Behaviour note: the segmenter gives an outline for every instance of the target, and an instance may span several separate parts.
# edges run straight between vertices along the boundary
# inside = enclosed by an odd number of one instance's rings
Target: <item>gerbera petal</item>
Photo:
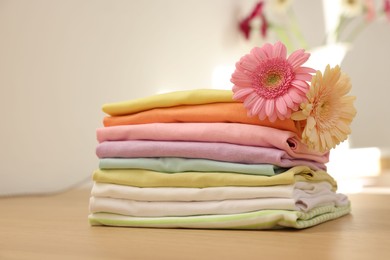
[[[251,110],[251,114],[252,116],[260,113],[261,110],[263,110],[264,104],[265,102],[263,98],[258,98],[256,102],[253,105]]]
[[[298,73],[295,75],[295,79],[305,81],[311,81],[312,77],[312,75],[305,73]]]
[[[268,57],[262,48],[256,47],[251,50],[251,53],[259,62],[264,60],[268,59]]]
[[[297,80],[295,79],[290,83],[294,86],[306,94],[306,91],[307,93],[310,87],[305,81]]]
[[[320,136],[324,136],[325,140],[325,145],[321,148],[324,150],[328,150],[335,147],[336,144],[333,141],[329,132],[325,132]]]
[[[252,80],[248,75],[244,73],[239,70],[236,70],[232,75],[230,80],[232,83],[241,87],[251,87],[252,85]]]
[[[298,94],[298,92],[296,90],[292,89],[289,93],[290,96],[293,102],[297,103],[301,103],[304,98],[302,95]]]
[[[274,100],[270,99],[272,100],[266,100],[265,104],[266,114],[268,117],[272,116],[272,113],[273,115],[275,105],[274,104]]]
[[[265,109],[263,109],[263,111],[262,109],[258,115],[258,116],[260,120],[264,120],[268,117],[267,116],[265,112]]]
[[[336,67],[331,69],[330,66],[331,65],[327,65],[323,76],[324,80],[323,84],[328,86],[332,86],[336,84],[336,83],[339,79],[341,75],[341,72],[339,67],[337,65]]]
[[[314,73],[317,71],[313,69],[308,67],[299,67],[294,70],[296,74],[297,73],[302,73],[300,74],[307,73]]]
[[[240,62],[238,65],[242,67],[244,69],[250,71],[255,71],[257,66],[258,66],[258,61],[251,55],[246,55]]]
[[[341,121],[340,122],[339,121],[335,127],[345,134],[350,134],[351,131],[350,128],[345,122]]]
[[[249,88],[242,88],[240,89],[239,89],[235,91],[234,90],[233,99],[236,100],[243,100],[241,99],[247,96],[253,92],[253,89]]]
[[[276,100],[276,106],[277,110],[281,115],[285,115],[287,112],[287,107],[285,102],[283,98],[284,97],[281,97]]]
[[[284,95],[283,98],[286,104],[289,108],[293,108],[295,104],[294,103],[289,94],[289,93],[291,90],[288,92],[288,95]]]
[[[233,84],[237,86],[237,88],[244,88],[242,87],[250,88],[252,86],[252,82],[251,80],[246,78],[240,79],[232,78],[231,81]]]
[[[277,118],[278,118],[277,113],[273,113],[273,115],[272,113],[270,117],[269,115],[269,121],[271,122],[275,122]]]
[[[250,109],[255,101],[256,101],[257,95],[255,92],[253,92],[247,96],[243,103],[246,108]]]
[[[297,50],[290,55],[287,60],[294,68],[295,69],[297,68],[307,61],[310,56],[310,54],[309,53],[305,53],[304,50]]]
[[[343,96],[345,95],[351,90],[352,86],[349,76],[344,73],[342,73],[337,83],[336,82],[337,86],[338,84],[337,89],[339,89],[338,94]]]
[[[265,44],[264,44],[262,48],[264,52],[264,53],[268,59],[272,58],[273,56],[273,46],[271,44],[267,43]]]
[[[294,112],[291,116],[292,119],[296,121],[299,121],[307,119],[307,116],[301,111],[296,111],[298,112]]]
[[[274,46],[273,51],[273,57],[275,58],[279,58],[286,59],[287,51],[286,47],[282,43],[278,41]]]

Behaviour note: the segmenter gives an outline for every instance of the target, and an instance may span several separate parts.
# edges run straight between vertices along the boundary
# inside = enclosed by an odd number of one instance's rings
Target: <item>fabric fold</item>
[[[229,123],[150,123],[152,124],[126,125],[99,128],[96,130],[98,142],[111,141],[144,140],[163,141],[186,141],[228,143],[241,145],[277,148],[286,151],[291,157],[311,160],[323,163],[329,162],[329,153],[321,153],[310,150],[307,146],[303,144],[294,132],[280,130],[275,128],[245,124]]]
[[[170,173],[191,171],[206,172],[228,172],[245,174],[262,175],[271,176],[285,171],[288,169],[269,164],[247,164],[235,163],[202,159],[193,159],[169,157],[164,158],[160,157],[154,158],[103,158],[99,160],[99,169],[142,169]]]
[[[125,199],[108,198],[100,197],[90,197],[90,213],[97,213],[102,212],[126,215],[137,217],[156,217],[179,216],[211,215],[244,213],[253,211],[274,209],[275,210],[298,210],[303,212],[307,212],[315,207],[328,205],[345,206],[349,204],[347,200],[333,193],[330,193],[325,195],[308,197],[295,199],[293,198],[265,198],[243,199],[235,200],[235,199],[215,201],[217,200],[205,201],[180,202],[178,201],[160,201],[156,202],[144,201],[137,201]]]
[[[230,173],[186,172],[170,174],[145,170],[118,169],[112,170],[107,170],[97,169],[93,175],[93,180],[97,182],[142,187],[184,187],[201,188],[210,187],[233,186],[246,186],[251,187],[260,186],[283,185],[293,184],[298,181],[318,182],[327,181],[332,185],[334,191],[337,189],[337,183],[329,174],[324,171],[314,171],[305,166],[296,166],[280,174],[273,176],[263,176],[249,175]]]
[[[164,228],[191,228],[214,229],[277,229],[285,227],[300,229],[311,227],[330,220],[338,218],[350,212],[350,206],[337,207],[333,205],[329,205],[316,208],[306,213],[305,212],[290,210],[262,210],[253,212],[245,213],[218,215],[186,216],[182,217],[135,217],[109,213],[94,213],[89,215],[89,223],[92,225],[107,225],[112,226],[135,227]]]
[[[157,108],[139,112],[134,114],[118,116],[108,116],[103,119],[103,123],[105,127],[111,126],[122,125],[147,124],[152,123],[216,123],[220,122],[249,124],[270,127],[293,132],[300,135],[301,131],[301,126],[296,122],[290,119],[282,120],[277,119],[275,122],[271,122],[267,119],[261,120],[257,117],[249,117],[242,103],[210,103],[212,104],[190,105],[178,106],[163,108]]]
[[[325,170],[326,168],[325,164],[309,160],[301,159],[295,159],[282,150],[274,148],[270,148],[230,144],[226,143],[187,142],[163,141],[107,141],[99,144],[96,149],[96,153],[99,158],[126,158],[149,157],[168,157],[191,158],[196,158],[237,163],[260,164],[272,164],[281,167],[292,167],[300,165],[305,165],[316,170],[320,169]]]
[[[174,187],[163,187],[143,188],[132,186],[95,182],[91,191],[91,195],[95,197],[102,197],[133,200],[138,201],[177,201],[181,202],[204,201],[240,199],[271,198],[292,198],[296,200],[303,198],[312,197],[322,195],[333,194],[332,185],[327,182],[297,182],[293,184],[287,185],[259,186],[255,187],[226,186],[218,187],[194,188],[184,187],[180,188]]]
[[[118,102],[104,104],[102,108],[103,111],[108,114],[114,116],[131,114],[155,108],[171,107],[181,105],[190,105],[226,102],[238,102],[232,99],[233,94],[231,90],[202,89],[198,89],[194,90],[186,90],[154,95],[146,97],[130,100]]]

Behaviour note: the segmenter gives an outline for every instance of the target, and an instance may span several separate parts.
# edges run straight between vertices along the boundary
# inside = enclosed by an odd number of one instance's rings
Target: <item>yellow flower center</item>
[[[281,75],[277,73],[271,73],[267,76],[266,80],[266,84],[265,86],[270,89],[272,89],[278,86],[280,82],[281,78]]]

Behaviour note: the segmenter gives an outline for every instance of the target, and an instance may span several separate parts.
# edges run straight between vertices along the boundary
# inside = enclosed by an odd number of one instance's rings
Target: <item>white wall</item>
[[[0,107],[2,114],[0,133],[1,150],[0,194],[13,194],[57,191],[71,186],[83,180],[89,179],[98,162],[94,153],[96,144],[95,129],[100,126],[103,115],[100,108],[103,103],[135,98],[152,94],[162,90],[205,88],[211,87],[212,72],[215,67],[222,64],[232,64],[251,47],[244,42],[236,30],[236,18],[249,10],[256,1],[224,0],[114,0],[34,0],[0,0]],[[366,38],[360,38],[358,43],[345,61],[345,68],[354,79],[354,92],[359,95],[358,104],[359,115],[354,126],[353,144],[368,146],[374,145],[390,146],[390,139],[386,132],[390,127],[385,111],[389,108],[386,72],[389,66],[389,53],[384,51],[389,42],[388,27],[377,25],[382,38],[378,42],[376,33],[368,32]],[[306,14],[301,17],[305,31],[310,33],[310,43],[315,44],[321,43],[322,22],[320,9],[314,8],[320,1],[301,0],[296,2],[298,14]],[[382,118],[372,116],[380,107]]]

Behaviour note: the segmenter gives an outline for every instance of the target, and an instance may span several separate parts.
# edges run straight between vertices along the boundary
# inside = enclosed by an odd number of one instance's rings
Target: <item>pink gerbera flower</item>
[[[390,0],[384,0],[384,11],[386,15],[390,22]]]
[[[307,61],[310,55],[302,50],[298,50],[294,52],[286,59],[287,54],[286,47],[280,41],[274,45],[266,44],[262,48],[257,47],[253,48],[250,53],[242,57],[236,64],[236,70],[232,75],[231,82],[234,84],[233,89],[234,94],[232,99],[243,101],[244,105],[248,111],[249,116],[257,115],[263,121],[266,117],[272,122],[278,118],[282,120],[290,117],[292,111],[296,111],[301,103],[306,100],[306,94],[309,89],[309,85],[306,81],[311,81],[312,75],[309,73],[315,73],[314,69],[300,66]]]

